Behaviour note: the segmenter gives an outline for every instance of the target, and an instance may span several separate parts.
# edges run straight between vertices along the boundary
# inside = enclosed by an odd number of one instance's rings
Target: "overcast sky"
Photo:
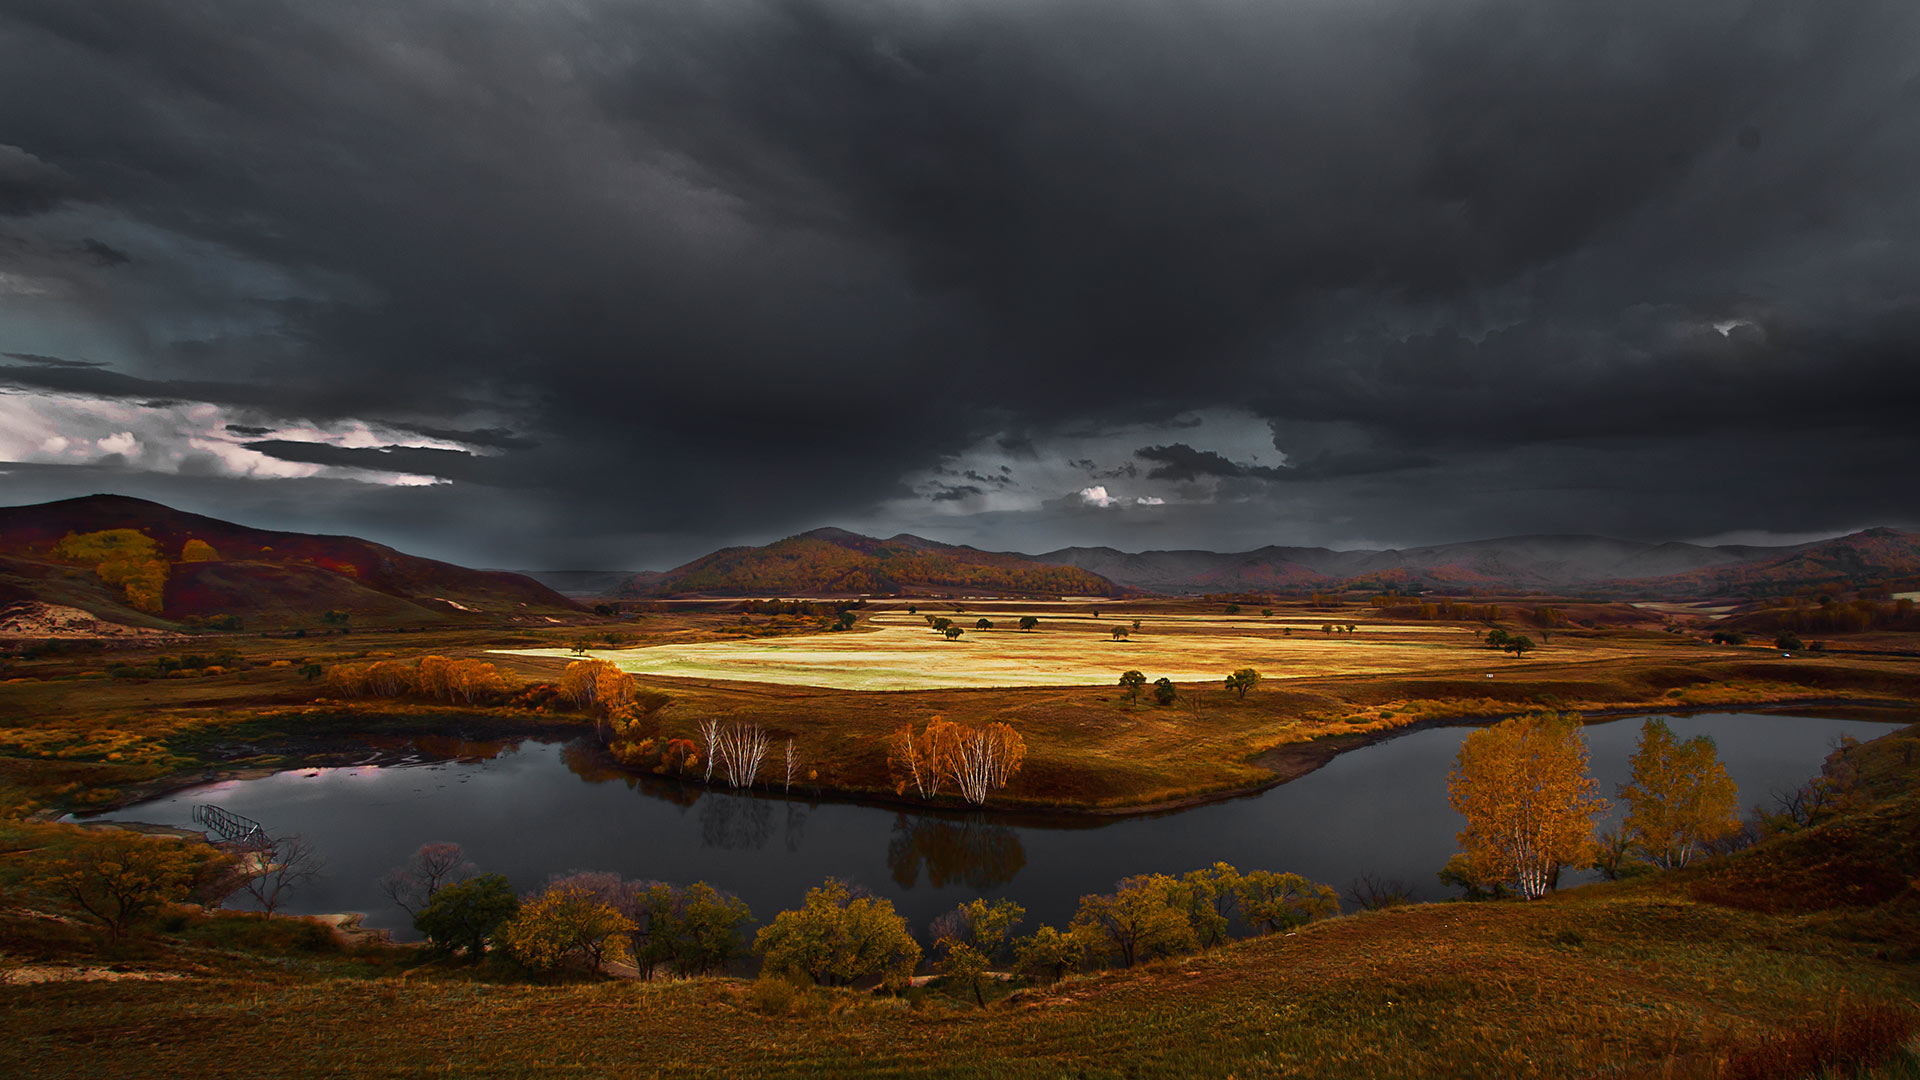
[[[1532,532],[1589,532],[1648,539],[1792,539],[1920,520],[1920,10],[1914,0],[1156,0],[698,0],[0,1],[0,503],[115,491],[265,526],[356,533],[424,554],[495,567],[649,568],[826,524],[1009,549],[1401,545]]]

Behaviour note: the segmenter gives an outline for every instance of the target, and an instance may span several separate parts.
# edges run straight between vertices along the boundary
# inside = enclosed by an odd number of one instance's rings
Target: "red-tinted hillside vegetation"
[[[517,574],[475,570],[412,556],[363,539],[262,530],[173,509],[157,503],[119,496],[100,495],[43,504],[0,508],[0,602],[40,601],[82,608],[113,620],[152,624],[231,615],[250,628],[311,624],[330,611],[344,613],[357,625],[442,622],[484,619],[536,619],[579,612],[578,606],[544,586]],[[119,550],[138,548],[144,560],[157,563],[165,584],[156,604],[117,583],[117,564],[103,574],[94,548],[75,540],[125,530]]]

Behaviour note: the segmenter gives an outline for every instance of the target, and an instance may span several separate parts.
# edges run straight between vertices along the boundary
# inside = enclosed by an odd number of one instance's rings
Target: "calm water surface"
[[[587,869],[679,882],[705,880],[744,898],[760,920],[799,904],[806,889],[830,875],[856,882],[891,900],[920,929],[942,911],[976,896],[1010,896],[1028,907],[1028,926],[1068,920],[1079,897],[1137,872],[1182,872],[1223,859],[1245,869],[1291,870],[1343,888],[1360,874],[1401,879],[1425,899],[1445,896],[1434,876],[1453,852],[1461,819],[1446,806],[1446,777],[1468,726],[1423,729],[1341,755],[1322,769],[1257,795],[1157,816],[1092,822],[1073,818],[927,814],[852,804],[740,795],[640,778],[608,769],[585,746],[559,743],[464,744],[464,759],[421,765],[297,770],[259,779],[209,784],[100,816],[190,827],[192,806],[209,802],[261,821],[273,835],[304,833],[327,860],[324,876],[304,887],[286,908],[297,913],[364,911],[367,925],[413,937],[409,918],[381,895],[374,882],[426,841],[457,841],[481,870],[502,872],[524,893],[556,874]],[[1866,740],[1894,729],[1895,723],[1772,714],[1717,713],[1668,718],[1677,736],[1712,735],[1747,807],[1809,780],[1842,735]],[[1642,722],[1638,718],[1591,724],[1585,730],[1596,775],[1609,798],[1625,779]]]

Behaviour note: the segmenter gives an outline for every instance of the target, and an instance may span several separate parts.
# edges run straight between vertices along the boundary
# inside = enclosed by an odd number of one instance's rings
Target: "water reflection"
[[[981,891],[1010,882],[1026,864],[1025,847],[1012,828],[975,817],[956,820],[912,816],[902,813],[895,816],[886,856],[893,880],[902,888],[914,888],[924,865],[929,885],[938,890],[961,882]]]
[[[1342,755],[1325,768],[1259,795],[1155,816],[1109,818],[904,811],[838,801],[734,794],[619,768],[589,742],[497,744],[432,739],[379,747],[374,759],[411,768],[371,768],[363,742],[346,759],[359,767],[301,770],[189,789],[106,816],[190,827],[195,804],[212,803],[314,841],[327,857],[327,872],[291,900],[292,912],[367,912],[366,925],[412,937],[410,917],[380,894],[374,882],[428,841],[456,841],[482,870],[505,873],[517,891],[539,888],[555,873],[590,867],[637,880],[705,881],[742,897],[762,920],[795,904],[826,876],[844,878],[891,900],[918,927],[975,896],[1010,896],[1026,906],[1033,922],[1065,923],[1084,893],[1109,891],[1124,876],[1155,871],[1179,873],[1223,859],[1240,867],[1292,871],[1341,888],[1364,876],[1405,880],[1426,900],[1449,894],[1434,877],[1454,851],[1459,819],[1446,806],[1446,775],[1467,728],[1431,728]],[[1676,735],[1712,734],[1747,806],[1806,781],[1841,734],[1867,739],[1890,729],[1875,722],[1756,714],[1701,714],[1672,721]],[[1625,780],[1640,722],[1628,720],[1590,725],[1586,733],[1603,793]]]
[[[706,847],[732,851],[758,850],[765,847],[773,832],[773,806],[769,800],[744,796],[715,795],[703,800],[699,814],[703,842]]]

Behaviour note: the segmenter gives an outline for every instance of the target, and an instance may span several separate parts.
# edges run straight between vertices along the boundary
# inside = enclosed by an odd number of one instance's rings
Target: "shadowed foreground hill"
[[[472,1076],[909,1076],[1672,1077],[1808,1075],[1739,1068],[1785,1030],[1834,1030],[1863,1003],[1897,1010],[1920,989],[1914,918],[1920,898],[1920,729],[1910,727],[1853,752],[1861,780],[1846,810],[1825,824],[1683,872],[1573,890],[1540,901],[1419,905],[1336,919],[1127,971],[1074,979],[977,1009],[934,995],[916,1003],[839,990],[770,997],[735,979],[557,985],[488,984],[451,969],[352,978],[298,959],[265,970],[161,982],[97,981],[0,988],[10,1039],[0,1046],[0,1072],[18,1076],[95,1075],[253,1076],[260,1072],[401,1075],[430,1072]]]
[[[905,534],[882,540],[829,527],[763,546],[722,549],[663,574],[639,574],[621,586],[618,596],[708,595],[713,596],[796,595],[850,595],[905,592],[1046,596],[1124,596],[1134,592],[1080,568],[1050,565],[1026,556],[985,552],[970,547],[946,545]]]
[[[412,556],[366,540],[256,529],[130,497],[97,495],[30,506],[0,507],[0,605],[30,600],[80,608],[115,622],[159,626],[196,616],[235,615],[250,629],[312,624],[328,610],[350,613],[356,625],[440,623],[489,619],[544,620],[546,615],[579,614],[576,604],[545,586],[517,574],[477,570]],[[64,536],[124,529],[149,536],[165,566],[163,598],[158,610],[135,610],[121,591],[101,580],[85,562],[64,557],[56,549]]]

